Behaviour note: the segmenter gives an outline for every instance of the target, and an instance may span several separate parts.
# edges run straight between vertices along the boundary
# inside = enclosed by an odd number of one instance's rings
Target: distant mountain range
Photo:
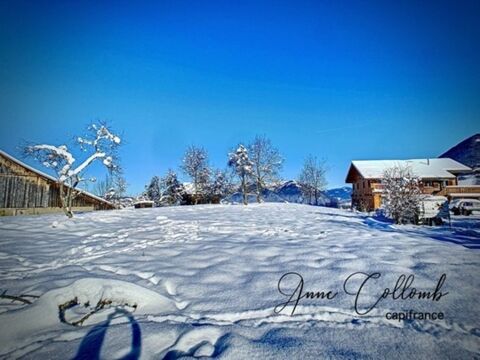
[[[343,187],[330,189],[325,191],[325,194],[330,198],[336,199],[340,201],[349,201],[351,200],[352,188],[349,186],[345,186]]]
[[[470,167],[474,170],[469,174],[459,176],[459,183],[463,185],[480,185],[480,134],[475,134],[456,145],[438,157],[443,158],[450,158]]]
[[[301,185],[297,182],[293,180],[289,180],[284,182],[270,186],[262,191],[262,198],[264,202],[283,202],[308,204],[310,200],[303,197]],[[351,187],[342,187],[339,188],[327,190],[321,193],[319,198],[318,205],[323,206],[331,206],[336,207],[340,205],[343,206],[350,203],[351,197]],[[242,194],[238,192],[230,196],[225,200],[229,202],[242,202]],[[254,193],[254,189],[251,189],[251,192],[248,197],[248,202],[256,202],[256,197]]]

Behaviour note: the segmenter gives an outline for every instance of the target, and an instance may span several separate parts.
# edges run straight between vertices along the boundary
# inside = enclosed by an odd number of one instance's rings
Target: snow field
[[[379,358],[386,352],[398,351],[395,356],[401,358],[424,356],[442,358],[471,358],[480,354],[480,311],[476,303],[480,295],[480,260],[478,250],[441,240],[456,237],[455,230],[391,226],[349,211],[292,204],[253,204],[248,206],[216,205],[110,211],[80,214],[72,219],[56,216],[0,218],[0,272],[1,288],[11,294],[31,294],[41,296],[30,305],[0,303],[0,355],[15,358],[61,358],[85,355],[85,351],[98,351],[103,358],[117,358],[133,354],[143,359],[211,356],[229,358]],[[347,276],[357,271],[382,273],[382,280],[368,288],[364,301],[374,300],[385,286],[393,286],[400,274],[415,274],[415,287],[431,289],[443,272],[447,274],[445,289],[449,294],[439,302],[383,300],[375,310],[363,317],[354,313],[352,297],[341,293],[343,282]],[[277,284],[282,274],[292,271],[302,274],[307,291],[336,290],[341,292],[334,300],[302,300],[292,316],[288,310],[277,315],[272,309],[286,299],[277,291]],[[81,326],[74,327],[59,320],[58,305],[76,297],[80,305],[88,302],[91,307],[101,299],[113,299],[112,305],[88,318]],[[389,321],[384,316],[387,311],[403,311],[412,308],[419,311],[443,311],[446,318],[441,321]],[[479,233],[474,229],[464,233],[462,242],[475,243]],[[80,306],[68,310],[69,319],[77,319],[86,312]]]

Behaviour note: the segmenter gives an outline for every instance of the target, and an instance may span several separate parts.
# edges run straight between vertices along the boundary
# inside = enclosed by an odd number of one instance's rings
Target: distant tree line
[[[146,186],[141,198],[152,201],[158,206],[170,206],[174,205],[216,203],[236,193],[241,193],[243,204],[248,205],[248,195],[254,195],[258,203],[263,202],[263,192],[270,185],[279,181],[284,159],[266,136],[256,136],[248,145],[239,144],[229,152],[226,169],[216,169],[210,165],[207,151],[202,147],[192,145],[186,149],[180,167],[181,171],[192,181],[188,184],[180,182],[177,173],[170,168],[163,177],[154,176]],[[90,154],[80,165],[76,166],[75,159],[65,144],[60,146],[40,144],[28,144],[24,146],[25,156],[33,157],[46,167],[55,172],[60,186],[60,197],[63,209],[68,217],[73,217],[72,205],[75,198],[80,192],[78,188],[79,184],[89,181],[95,182],[93,189],[95,194],[120,205],[125,196],[127,184],[118,160],[117,149],[121,142],[120,137],[115,134],[105,122],[88,126],[88,135],[76,137],[75,142],[83,152]],[[321,192],[326,187],[324,163],[309,155],[305,161],[298,179],[303,195],[309,203],[317,205]],[[101,162],[109,172],[103,181],[85,177],[85,171],[94,161]]]
[[[281,172],[284,160],[279,151],[266,136],[256,136],[248,145],[240,143],[228,153],[228,161],[225,169],[217,169],[212,167],[209,162],[208,152],[202,147],[193,145],[188,147],[183,156],[180,167],[183,174],[189,179],[191,183],[183,183],[179,181],[177,173],[170,168],[163,177],[153,176],[141,196],[143,199],[153,201],[156,206],[191,205],[211,203],[218,203],[222,200],[236,193],[241,194],[243,204],[248,205],[249,195],[253,195],[258,203],[263,202],[263,192],[269,185],[281,181]],[[302,191],[302,195],[311,204],[319,204],[320,196],[326,185],[325,174],[325,163],[312,156],[307,156],[298,179]]]

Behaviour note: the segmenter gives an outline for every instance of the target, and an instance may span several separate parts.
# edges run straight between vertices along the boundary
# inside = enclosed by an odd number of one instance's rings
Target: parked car
[[[441,196],[437,196],[427,195],[422,198],[420,204],[419,223],[423,224],[432,225],[439,225],[443,224],[443,218],[449,218],[448,201],[446,197]]]
[[[454,215],[470,215],[474,212],[480,212],[480,200],[472,199],[458,199],[460,200],[455,200],[450,203],[450,211],[452,211]]]

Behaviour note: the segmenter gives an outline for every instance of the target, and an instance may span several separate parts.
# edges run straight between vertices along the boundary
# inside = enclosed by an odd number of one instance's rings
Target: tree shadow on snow
[[[131,313],[123,309],[116,308],[115,312],[109,315],[106,321],[95,326],[84,336],[80,345],[77,353],[73,360],[85,360],[83,359],[95,360],[100,359],[100,355],[105,336],[111,321],[115,318],[120,316],[124,316],[128,318],[132,333],[131,348],[130,352],[120,359],[125,360],[135,360],[139,358],[141,353],[141,330],[139,325]]]
[[[377,217],[366,217],[364,220],[364,224],[371,228],[386,232],[395,232],[407,235],[424,237],[433,240],[452,243],[471,249],[480,249],[480,236],[473,226],[470,228],[466,228],[455,226],[450,226],[446,223],[440,226],[412,225],[405,226],[401,225],[394,226],[392,221],[383,217]]]

